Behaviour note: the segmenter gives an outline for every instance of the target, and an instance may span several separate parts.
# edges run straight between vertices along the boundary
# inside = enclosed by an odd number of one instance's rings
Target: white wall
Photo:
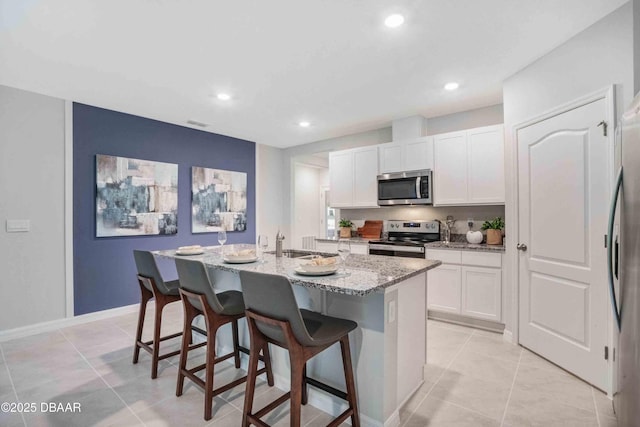
[[[0,331],[65,317],[65,229],[64,212],[65,190],[65,106],[64,101],[0,85],[0,235]],[[28,219],[31,223],[31,231],[27,233],[7,233],[5,225],[7,219]]]
[[[302,248],[302,242],[301,238],[305,236],[318,236],[320,220],[320,190],[322,183],[322,173],[323,169],[303,164],[296,163],[293,170],[294,174],[294,189],[293,200],[295,213],[292,232],[292,239],[289,246],[296,248]]]
[[[616,92],[618,113],[632,101],[634,83],[633,66],[633,32],[631,2],[623,6],[528,66],[505,81],[503,87],[506,140],[505,160],[506,164],[507,196],[506,213],[507,257],[509,261],[508,281],[506,291],[510,301],[512,296],[512,284],[517,283],[516,269],[517,257],[515,247],[517,243],[517,230],[513,228],[513,219],[516,214],[516,197],[515,192],[516,164],[513,134],[513,127],[557,107],[613,84],[618,85]],[[511,306],[506,306],[507,330],[513,330],[515,324]]]
[[[485,126],[500,124],[504,123],[503,108],[503,104],[490,106],[427,119],[427,135],[433,135],[467,129]]]
[[[288,228],[287,223],[284,218],[284,199],[283,195],[284,185],[284,169],[283,150],[281,149],[259,144],[256,144],[256,229],[257,235],[264,234],[269,237],[269,246],[271,249],[275,248],[275,237],[278,230],[280,229],[284,231]]]

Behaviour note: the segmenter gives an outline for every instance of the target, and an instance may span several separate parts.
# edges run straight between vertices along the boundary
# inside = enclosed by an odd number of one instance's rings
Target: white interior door
[[[607,362],[604,358],[604,348],[607,342],[607,311],[609,306],[606,279],[606,250],[604,246],[608,201],[608,144],[599,123],[606,117],[606,101],[601,99],[518,130],[519,216],[519,243],[529,247],[519,255],[519,280],[520,292],[519,331],[521,344],[603,390],[607,390]]]

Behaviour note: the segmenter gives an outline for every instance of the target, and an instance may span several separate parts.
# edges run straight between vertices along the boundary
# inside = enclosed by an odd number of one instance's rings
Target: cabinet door
[[[408,171],[428,169],[433,169],[434,165],[433,158],[433,137],[424,137],[426,138],[421,138],[415,141],[410,141],[404,144],[404,150],[403,154],[404,162],[404,170]]]
[[[390,143],[388,144],[383,144],[379,146],[380,166],[380,173],[400,172],[404,170],[403,163],[402,145],[397,143]]]
[[[445,134],[434,137],[434,150],[435,154],[434,181],[435,186],[434,193],[434,204],[439,205],[466,204],[467,200],[467,179],[468,177],[466,132],[455,132],[453,133]]]
[[[504,146],[503,125],[480,128],[471,130],[467,132],[468,156],[468,198],[470,203],[505,203]]]
[[[478,267],[468,267],[464,266],[462,269],[462,300],[461,314],[468,316],[499,322],[501,321],[501,269]]]
[[[353,153],[349,151],[330,153],[329,160],[330,190],[330,207],[347,207],[352,206],[353,202],[354,181]]]
[[[353,191],[353,201],[352,206],[357,207],[378,207],[377,202],[377,186],[378,164],[378,151],[376,146],[372,148],[358,149],[353,152],[353,161],[354,167],[353,178],[354,182]]]
[[[429,271],[427,277],[427,301],[428,309],[453,313],[460,314],[461,305],[461,266],[443,264],[442,265]]]

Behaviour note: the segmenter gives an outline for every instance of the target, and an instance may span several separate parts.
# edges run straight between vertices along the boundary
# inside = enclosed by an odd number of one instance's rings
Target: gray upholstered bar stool
[[[180,336],[182,332],[160,337],[163,310],[166,305],[180,300],[178,280],[165,282],[162,278],[152,253],[148,251],[134,250],[134,258],[138,273],[137,277],[141,292],[141,301],[137,327],[133,359],[134,364],[138,363],[140,348],[150,352],[152,359],[152,369],[151,378],[155,379],[157,375],[159,359],[160,360],[179,354],[180,350],[175,351],[161,355],[159,352],[160,348],[160,342]],[[155,314],[153,340],[142,342],[142,334],[147,304],[151,298],[155,298]]]
[[[244,405],[242,427],[251,425],[268,426],[260,418],[290,398],[290,414],[291,426],[301,426],[301,404],[307,404],[307,384],[318,387],[347,401],[350,406],[332,422],[329,426],[337,426],[351,416],[352,427],[360,427],[355,383],[353,374],[349,343],[349,332],[357,328],[357,323],[349,320],[332,317],[299,308],[295,299],[291,283],[286,277],[246,271],[241,271],[240,275],[251,339],[249,366]],[[289,350],[291,370],[291,391],[253,413],[253,401],[259,350],[268,351],[269,342]],[[312,357],[340,341],[347,392],[343,392],[306,376],[306,362]]]
[[[209,421],[212,417],[212,405],[213,397],[230,389],[246,381],[246,375],[227,384],[214,389],[214,365],[234,356],[235,367],[240,369],[240,351],[249,354],[249,350],[239,345],[238,332],[238,320],[245,317],[243,296],[241,292],[233,290],[215,293],[203,263],[194,260],[182,259],[175,259],[180,283],[180,292],[184,306],[184,327],[176,393],[177,397],[182,395],[185,376],[205,391],[205,402],[204,419]],[[231,322],[233,341],[233,352],[216,357],[216,333],[219,328]],[[195,317],[201,314],[205,317],[207,342],[193,345],[190,327]],[[198,366],[188,369],[186,365],[189,351],[203,345],[207,345],[206,362]],[[260,358],[264,363],[265,367],[253,372],[255,383],[255,376],[266,373],[269,386],[274,384],[268,349],[267,347]],[[195,374],[205,368],[205,380],[200,379]]]

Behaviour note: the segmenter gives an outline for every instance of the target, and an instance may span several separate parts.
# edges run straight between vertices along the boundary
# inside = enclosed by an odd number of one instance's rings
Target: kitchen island
[[[322,277],[300,276],[293,271],[301,261],[295,258],[277,258],[271,254],[265,254],[262,260],[247,264],[228,264],[223,261],[219,247],[205,248],[205,254],[187,257],[204,262],[216,290],[240,289],[238,272],[244,270],[283,275],[291,280],[299,307],[321,312],[327,315],[350,319],[358,323],[358,328],[350,334],[351,346],[362,424],[369,426],[399,426],[399,407],[423,384],[426,359],[426,272],[440,265],[440,261],[370,255],[350,255],[346,266],[335,275]],[[307,371],[309,376],[339,389],[345,389],[340,349],[334,345],[308,362]],[[309,403],[333,415],[341,413],[347,406],[343,401],[323,391],[309,387]],[[285,350],[272,346],[272,362],[276,386],[285,390],[289,389],[289,374],[288,355]],[[230,330],[218,333],[220,352],[227,352],[231,346]],[[241,324],[241,343],[249,347],[246,324]],[[176,258],[175,251],[155,251],[158,257]]]

